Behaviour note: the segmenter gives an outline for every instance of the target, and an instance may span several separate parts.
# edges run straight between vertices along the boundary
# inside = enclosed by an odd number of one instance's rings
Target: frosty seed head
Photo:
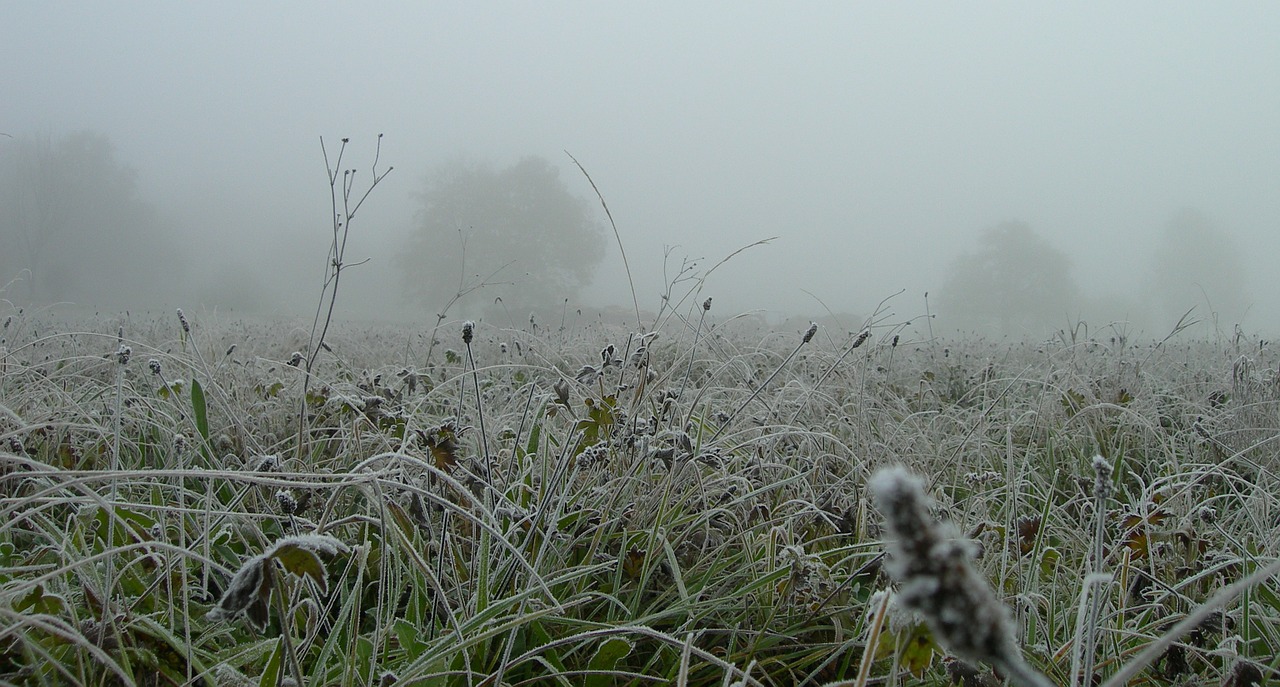
[[[473,339],[475,324],[473,321],[468,320],[463,323],[462,328],[462,338],[465,345],[470,345]]]
[[[189,334],[191,330],[190,324],[181,308],[178,308],[176,312],[183,332]]]
[[[956,539],[956,533],[935,519],[930,510],[931,501],[925,494],[923,482],[899,466],[878,470],[867,485],[888,526],[887,548],[891,555],[885,567],[900,584],[899,598],[904,606],[920,613],[944,645],[961,657],[973,661],[984,661],[998,666],[1023,665],[1019,649],[1014,639],[1013,625],[1009,612],[998,600],[984,579],[970,564],[968,547]]]
[[[280,467],[280,459],[278,455],[273,454],[259,456],[253,459],[249,466],[253,472],[272,472],[279,471]]]
[[[806,344],[810,342],[815,335],[818,329],[818,324],[815,322],[811,322],[810,325],[804,335],[802,341],[802,343]]]
[[[292,515],[296,513],[298,509],[298,502],[292,490],[284,489],[280,489],[275,492],[275,497],[282,513],[288,515]]]
[[[148,367],[150,371],[153,375],[160,375],[162,371],[162,367],[161,363],[158,359],[152,358],[148,360]]]
[[[127,365],[131,356],[131,347],[125,344],[121,343],[118,348],[116,354],[117,362],[121,365]]]
[[[1111,484],[1110,480],[1113,470],[1111,465],[1102,455],[1095,455],[1092,460],[1092,466],[1095,472],[1094,495],[1100,501],[1105,501],[1111,495]]]

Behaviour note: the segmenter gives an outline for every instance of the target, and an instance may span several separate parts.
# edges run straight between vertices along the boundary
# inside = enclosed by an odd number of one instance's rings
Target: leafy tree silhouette
[[[1011,335],[1017,331],[1037,333],[1061,323],[1077,299],[1078,289],[1070,274],[1071,266],[1067,256],[1038,235],[1025,222],[1009,221],[991,228],[980,234],[977,250],[957,256],[951,264],[940,299],[948,314],[961,324]]]
[[[437,309],[456,301],[474,308],[484,287],[484,302],[492,303],[498,297],[507,307],[521,309],[554,308],[588,284],[606,249],[602,223],[594,217],[587,201],[572,194],[559,176],[559,170],[545,159],[532,155],[502,170],[460,159],[444,166],[430,179],[419,199],[421,204],[416,229],[398,263],[410,296]]]

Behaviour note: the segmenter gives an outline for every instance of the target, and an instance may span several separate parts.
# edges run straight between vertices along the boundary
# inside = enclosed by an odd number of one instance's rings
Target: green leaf
[[[197,429],[202,438],[207,443],[210,435],[209,432],[206,401],[202,387],[198,381],[193,378],[191,389],[191,400]]]
[[[537,452],[540,441],[542,428],[542,424],[538,422],[534,422],[531,428],[528,439],[522,456],[532,455]]]
[[[276,687],[281,672],[283,657],[283,639],[277,639],[276,648],[273,652],[262,673],[259,683],[259,687]]]
[[[1040,565],[1042,573],[1047,576],[1053,576],[1061,558],[1060,552],[1056,549],[1052,547],[1048,547],[1044,549],[1041,558]]]
[[[424,636],[419,627],[403,619],[396,619],[393,623],[392,628],[401,649],[406,652],[406,656],[411,660],[416,659],[423,654],[428,645],[421,640]]]
[[[618,662],[631,653],[633,646],[631,641],[622,637],[612,637],[601,643],[588,665],[588,671],[600,671],[589,674],[584,682],[587,687],[603,687],[614,683],[614,677],[605,673],[615,670]]]
[[[909,627],[896,632],[883,632],[876,648],[875,658],[882,659],[897,654],[901,666],[918,678],[923,677],[924,672],[930,667],[935,654],[940,651],[927,624],[923,622],[916,622]]]
[[[192,652],[187,642],[174,634],[162,624],[146,615],[139,614],[132,617],[131,630],[131,638],[140,644],[148,647],[157,660],[153,668],[169,678],[169,684],[183,684],[186,679],[186,672],[189,665],[195,673],[204,673],[209,669],[200,659],[197,652]]]
[[[1068,419],[1072,418],[1079,412],[1087,406],[1087,398],[1081,393],[1072,389],[1068,389],[1062,393],[1059,401],[1063,408]]]
[[[273,552],[273,557],[280,562],[286,571],[298,577],[309,576],[315,581],[322,594],[328,594],[328,587],[326,570],[318,555],[311,549],[291,544],[284,544],[276,548]]]
[[[927,625],[922,623],[917,625],[899,641],[901,666],[911,672],[917,679],[921,679],[932,663],[934,656],[939,650]]]
[[[29,612],[50,615],[57,615],[65,608],[66,602],[60,595],[46,594],[43,585],[37,584],[28,594],[14,604],[13,609],[20,613]]]
[[[255,391],[265,400],[272,398],[277,397],[284,388],[284,383],[277,381],[267,386],[261,384],[255,385]]]

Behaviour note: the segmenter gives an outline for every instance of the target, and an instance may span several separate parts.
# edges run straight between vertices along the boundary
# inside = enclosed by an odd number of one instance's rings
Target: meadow
[[[895,538],[867,484],[879,469],[896,465],[919,477],[937,533],[1001,605],[1021,659],[1050,684],[1259,685],[1275,679],[1280,663],[1280,586],[1273,578],[1280,534],[1280,367],[1270,343],[1245,336],[1197,336],[1194,329],[1157,340],[1130,340],[1122,328],[1064,331],[1043,342],[934,335],[925,318],[896,322],[886,316],[837,328],[771,331],[750,318],[717,317],[709,302],[665,309],[643,327],[591,317],[553,324],[439,321],[420,326],[336,324],[317,342],[310,324],[267,322],[210,313],[66,317],[8,308],[0,351],[0,683],[45,685],[720,685],[999,684],[1004,675],[943,641],[928,615],[901,599],[902,550],[885,564]]]

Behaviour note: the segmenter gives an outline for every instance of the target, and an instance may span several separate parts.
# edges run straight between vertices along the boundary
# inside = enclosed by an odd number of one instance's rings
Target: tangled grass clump
[[[303,327],[195,316],[68,322],[40,313],[8,313],[0,370],[0,671],[8,682],[38,684],[197,684],[434,685],[565,684],[810,685],[888,682],[980,684],[996,669],[1017,678],[1011,657],[1056,685],[1143,678],[1152,683],[1261,682],[1276,675],[1280,630],[1280,593],[1274,580],[1280,507],[1275,442],[1280,430],[1278,363],[1265,344],[1191,342],[1139,347],[1120,340],[1030,344],[932,340],[906,325],[870,321],[850,333],[766,332],[713,317],[708,302],[676,317],[674,307],[642,332],[597,322],[566,331],[446,322],[435,332],[334,323],[318,346]],[[956,614],[988,619],[989,641],[970,643]],[[913,542],[937,525],[919,551],[953,553],[913,563]],[[931,617],[939,592],[952,604]]]

